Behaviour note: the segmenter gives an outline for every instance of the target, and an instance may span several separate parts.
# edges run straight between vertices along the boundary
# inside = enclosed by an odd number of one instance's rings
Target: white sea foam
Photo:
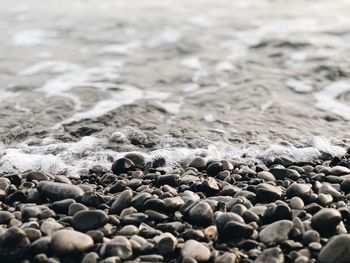
[[[131,54],[138,49],[142,47],[142,42],[140,41],[131,41],[129,42],[128,42],[120,44],[114,44],[105,46],[101,49],[100,53],[109,54],[118,54],[129,55]]]
[[[297,93],[308,93],[312,91],[313,89],[311,81],[309,80],[303,79],[305,80],[289,79],[285,82],[287,87],[291,89]]]
[[[29,29],[31,30],[26,30],[17,32],[13,37],[13,42],[15,45],[22,46],[29,46],[27,47],[35,46],[51,44],[53,43],[53,38],[57,35],[53,32],[50,32],[39,29]]]
[[[220,61],[222,62],[218,62],[215,68],[215,71],[218,72],[226,72],[233,71],[234,69],[234,67],[231,62],[227,61]]]
[[[317,107],[324,110],[332,112],[344,118],[349,120],[350,118],[350,107],[337,100],[337,97],[344,93],[349,92],[350,90],[350,83],[343,81],[337,81],[327,86],[321,91],[315,94],[315,97],[317,101],[316,106]]]
[[[26,142],[18,144],[15,148],[8,148],[6,149],[4,145],[0,145],[0,173],[5,172],[22,172],[30,169],[37,170],[41,170],[48,173],[57,174],[65,170],[67,174],[74,175],[81,169],[89,168],[97,164],[110,168],[112,158],[116,159],[124,156],[128,152],[115,152],[111,150],[105,150],[109,143],[108,140],[99,139],[91,136],[85,136],[79,142],[65,143],[59,142],[49,138],[36,145],[30,145]],[[175,165],[183,161],[189,161],[196,156],[203,156],[206,160],[217,159],[224,159],[237,160],[243,162],[251,160],[253,158],[265,158],[286,155],[291,157],[298,161],[308,162],[318,157],[321,153],[326,152],[336,156],[341,156],[345,154],[346,150],[341,147],[332,145],[328,140],[322,137],[315,137],[309,147],[298,148],[287,142],[282,142],[274,144],[266,149],[249,146],[239,146],[223,142],[213,142],[206,148],[199,148],[195,149],[189,148],[166,147],[148,152],[139,152],[145,157],[146,161],[150,161],[156,157],[160,156],[164,157],[170,166]],[[118,132],[123,136],[125,134]]]
[[[160,47],[164,45],[172,44],[178,42],[182,37],[182,35],[180,31],[175,30],[171,29],[167,29],[159,34],[160,35],[155,35],[145,41],[145,46],[148,47],[155,48]]]
[[[201,69],[202,66],[199,58],[192,56],[194,57],[189,57],[182,60],[181,63],[184,66],[190,69],[198,70]]]
[[[51,73],[58,74],[70,72],[78,70],[82,68],[78,65],[73,63],[63,61],[53,60],[48,60],[46,61],[42,61],[27,68],[19,72],[18,75],[24,76],[28,76],[43,73]]]

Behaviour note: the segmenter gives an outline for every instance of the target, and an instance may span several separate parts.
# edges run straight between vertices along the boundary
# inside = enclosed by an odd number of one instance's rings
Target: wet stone
[[[288,239],[288,235],[293,226],[292,222],[288,220],[281,220],[266,226],[259,234],[259,238],[262,242],[266,244],[273,243],[278,243]]]
[[[116,256],[121,258],[122,259],[127,259],[132,256],[132,247],[130,241],[124,237],[120,236],[117,236],[111,240],[106,243],[105,242],[101,248],[100,253],[105,257]]]
[[[40,181],[37,187],[37,188],[40,193],[45,197],[51,200],[52,201],[57,201],[70,198],[75,199],[83,195],[84,191],[80,188],[78,186],[61,183],[44,181]]]
[[[333,238],[324,246],[319,255],[318,258],[321,263],[345,263],[350,262],[350,256],[349,252],[350,248],[350,235],[346,234],[342,234],[344,235],[340,235]]]
[[[115,200],[112,204],[110,209],[110,213],[118,214],[124,209],[130,206],[132,201],[133,195],[132,191],[128,190],[126,190],[119,194]]]
[[[121,158],[117,160],[112,164],[112,168],[111,169],[113,173],[119,175],[117,174],[126,173],[134,168],[135,164],[130,159],[126,158]]]
[[[80,211],[78,212],[73,216],[72,223],[75,229],[85,232],[86,231],[96,229],[103,226],[107,223],[108,219],[106,213],[101,210],[90,210],[86,211]]]
[[[196,225],[203,226],[207,226],[211,224],[213,220],[213,211],[211,207],[208,203],[204,202],[199,202],[190,209],[189,214],[189,220]]]
[[[311,220],[311,224],[313,228],[321,233],[330,233],[334,232],[336,228],[341,221],[341,215],[339,211],[335,209],[331,208],[323,208],[315,214],[313,215]]]
[[[89,236],[80,232],[79,232],[72,230],[59,230],[53,234],[51,242],[51,248],[53,252],[59,255],[71,254],[75,254],[84,252],[90,249],[93,245],[93,239]]]
[[[22,229],[16,227],[12,227],[5,231],[0,237],[0,256],[1,262],[8,263],[16,262],[20,262],[27,254],[29,250],[30,246],[30,242],[25,233]]]
[[[189,240],[185,242],[182,249],[181,250],[181,254],[183,258],[190,257],[188,258],[192,258],[200,262],[203,262],[208,261],[211,255],[209,248],[201,243],[195,240]]]

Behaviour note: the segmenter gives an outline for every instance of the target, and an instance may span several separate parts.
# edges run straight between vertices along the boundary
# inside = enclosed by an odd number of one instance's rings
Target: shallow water
[[[280,0],[268,1],[228,1],[224,0],[186,1],[155,0],[149,1],[104,1],[96,0],[52,1],[36,0],[22,1],[4,0],[0,13],[1,18],[0,55],[0,172],[11,172],[37,168],[57,174],[67,169],[71,174],[97,163],[109,166],[112,160],[125,152],[140,151],[150,159],[156,156],[165,156],[170,164],[199,155],[205,155],[209,158],[245,159],[282,154],[286,154],[302,161],[311,160],[323,152],[341,155],[349,142],[350,90],[349,69],[350,4],[347,0],[327,1],[314,1],[300,0],[289,2]]]

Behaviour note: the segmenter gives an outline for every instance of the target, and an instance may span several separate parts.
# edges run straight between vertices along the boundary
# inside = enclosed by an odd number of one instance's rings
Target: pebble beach
[[[325,1],[240,0],[234,1],[87,0],[61,1],[27,0],[3,0],[1,9],[0,63],[0,263],[117,263],[121,262],[220,263],[350,263],[350,143],[349,134],[350,108],[350,56],[350,5],[347,0]]]

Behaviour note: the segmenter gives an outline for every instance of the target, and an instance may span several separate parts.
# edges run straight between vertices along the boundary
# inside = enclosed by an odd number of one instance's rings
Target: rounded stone
[[[57,201],[65,199],[70,199],[68,198],[76,199],[84,194],[84,192],[80,187],[73,185],[67,184],[48,181],[42,181],[38,183],[37,188],[40,193],[45,197],[51,200],[52,201]]]
[[[120,193],[112,204],[110,209],[110,213],[115,214],[120,214],[121,211],[126,208],[130,206],[133,196],[133,194],[131,190],[126,190],[121,193]]]
[[[185,242],[181,250],[181,254],[183,258],[190,257],[188,258],[192,258],[200,262],[205,262],[209,260],[211,255],[209,248],[201,243],[195,240],[192,239]]]
[[[111,170],[112,170],[114,174],[118,175],[122,173],[126,173],[134,168],[134,164],[133,161],[127,158],[121,158],[117,160],[112,164]]]
[[[166,255],[175,251],[177,243],[177,238],[176,240],[175,236],[170,233],[164,233],[160,235],[155,237],[154,239],[156,247],[158,251],[161,255]]]
[[[273,223],[265,227],[259,234],[259,238],[262,242],[266,244],[273,243],[279,243],[283,241],[288,240],[288,235],[290,231],[293,227],[293,223],[291,221],[287,220],[281,220]]]
[[[101,254],[105,257],[117,256],[124,260],[125,259],[127,259],[132,256],[133,251],[132,250],[132,246],[129,240],[122,236],[117,236],[111,240],[106,243],[105,242],[101,248],[100,253]]]
[[[341,214],[339,211],[333,208],[324,208],[322,209],[312,216],[311,220],[311,224],[312,228],[320,232],[321,233],[329,233],[334,232],[336,228],[342,219]]]
[[[7,230],[1,235],[0,242],[0,261],[5,263],[20,262],[27,254],[29,250],[30,246],[30,242],[25,233],[22,229],[16,227],[12,227]]]
[[[74,228],[80,231],[84,232],[89,230],[93,230],[103,226],[107,223],[108,219],[108,217],[104,211],[100,210],[93,210],[83,211],[85,210],[77,212],[73,217],[72,220],[72,224]]]
[[[207,173],[209,176],[213,176],[213,177],[215,176],[223,170],[223,166],[221,162],[214,162],[210,164],[207,168]]]
[[[93,240],[90,236],[83,233],[72,230],[59,230],[54,233],[52,237],[51,244],[51,248],[53,252],[59,255],[74,254],[76,254],[84,252],[90,249],[93,245]]]
[[[350,262],[350,235],[346,234],[342,234],[337,236],[333,238],[324,246],[319,255],[318,258],[321,263],[346,263]]]
[[[290,198],[295,196],[299,197],[304,200],[308,198],[311,194],[312,193],[311,188],[311,186],[306,184],[293,183],[287,188],[286,195],[286,196]]]
[[[0,225],[5,224],[7,225],[10,221],[12,219],[16,217],[11,213],[7,211],[0,211]]]
[[[197,156],[193,158],[189,165],[189,167],[193,167],[197,169],[199,171],[200,171],[206,168],[206,163],[205,159],[199,156]]]
[[[299,210],[303,208],[304,207],[304,203],[302,199],[299,197],[295,196],[291,198],[290,201],[290,207],[293,209],[297,209]]]
[[[130,152],[132,153],[127,153],[124,157],[130,160],[136,165],[141,166],[141,167],[145,165],[145,159],[143,155],[139,153],[135,152]]]
[[[190,209],[189,214],[189,220],[194,224],[200,226],[204,226],[204,227],[208,226],[212,223],[214,214],[213,215],[213,211],[211,207],[208,203],[204,202],[199,202]]]

